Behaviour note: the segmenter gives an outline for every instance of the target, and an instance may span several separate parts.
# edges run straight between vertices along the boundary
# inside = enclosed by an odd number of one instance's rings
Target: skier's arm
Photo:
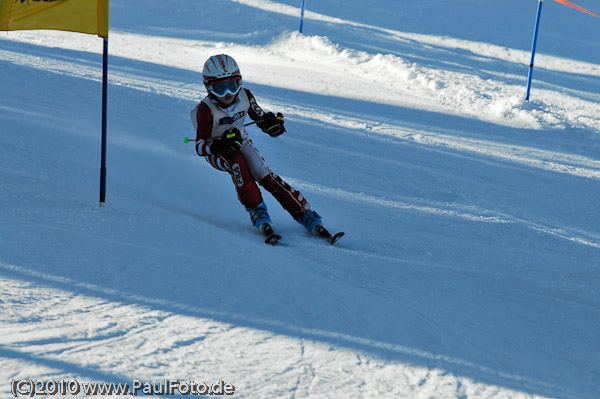
[[[279,113],[276,115],[272,112],[265,113],[257,103],[255,98],[249,90],[245,88],[250,104],[248,114],[252,120],[257,121],[257,125],[263,132],[268,134],[273,137],[276,137],[284,133],[286,130],[284,126],[283,115]]]
[[[196,150],[199,156],[204,156],[211,155],[210,147],[212,139],[210,139],[212,131],[213,120],[212,113],[206,104],[202,102],[191,111],[191,116],[192,122],[196,130]]]
[[[244,89],[247,95],[248,99],[250,103],[250,106],[248,110],[248,115],[252,120],[257,121],[262,120],[265,114],[265,113],[262,109],[257,103],[255,98],[252,93],[248,89]]]

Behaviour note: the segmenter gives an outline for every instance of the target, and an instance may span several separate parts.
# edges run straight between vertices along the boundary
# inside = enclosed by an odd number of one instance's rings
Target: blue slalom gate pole
[[[105,207],[106,187],[106,144],[107,138],[107,79],[108,57],[108,37],[104,37],[103,56],[103,72],[102,95],[102,127],[101,150],[101,165],[100,188],[100,200],[99,207]]]
[[[303,27],[303,21],[305,5],[305,0],[302,0],[301,7],[301,14],[300,19],[299,32],[302,33]]]
[[[538,33],[542,7],[543,3],[543,0],[539,0],[537,12],[536,21],[534,29],[534,34],[533,38],[532,47],[531,58],[529,67],[527,87],[526,97],[526,101],[529,101],[531,85],[532,81],[532,76],[534,64],[534,60],[536,48]]]

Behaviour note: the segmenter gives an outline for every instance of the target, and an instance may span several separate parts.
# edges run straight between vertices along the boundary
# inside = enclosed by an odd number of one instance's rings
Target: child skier
[[[191,112],[191,117],[196,133],[196,151],[199,156],[203,156],[215,169],[228,172],[231,176],[240,201],[249,213],[253,225],[263,233],[267,243],[276,244],[282,238],[274,233],[270,217],[257,183],[273,195],[273,196],[291,216],[308,230],[328,240],[332,244],[344,234],[340,233],[333,236],[324,228],[319,214],[311,209],[308,202],[299,191],[295,190],[280,177],[271,171],[244,130],[244,123],[246,116],[251,118],[263,132],[273,137],[277,137],[285,132],[283,116],[263,111],[250,91],[242,86],[242,78],[238,65],[232,57],[223,54],[210,57],[203,66],[203,81],[208,94]]]

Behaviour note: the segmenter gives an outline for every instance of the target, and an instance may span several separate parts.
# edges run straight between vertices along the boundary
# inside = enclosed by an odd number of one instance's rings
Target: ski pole
[[[262,120],[259,120],[255,121],[248,123],[244,125],[245,127],[248,126],[258,123],[262,123],[264,121]],[[277,119],[281,121],[282,122],[284,122],[284,118],[282,113],[278,112],[277,115]]]
[[[225,136],[227,140],[228,139],[235,137],[236,133],[232,132]],[[187,143],[194,141],[195,143],[196,139],[191,139],[187,137],[184,138],[184,143]]]

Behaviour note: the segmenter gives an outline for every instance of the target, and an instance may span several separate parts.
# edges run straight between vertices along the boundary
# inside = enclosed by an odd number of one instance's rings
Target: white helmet
[[[229,93],[235,95],[242,89],[242,78],[236,61],[231,57],[224,54],[212,56],[205,62],[202,73],[204,85],[209,93],[217,97],[222,97]]]

